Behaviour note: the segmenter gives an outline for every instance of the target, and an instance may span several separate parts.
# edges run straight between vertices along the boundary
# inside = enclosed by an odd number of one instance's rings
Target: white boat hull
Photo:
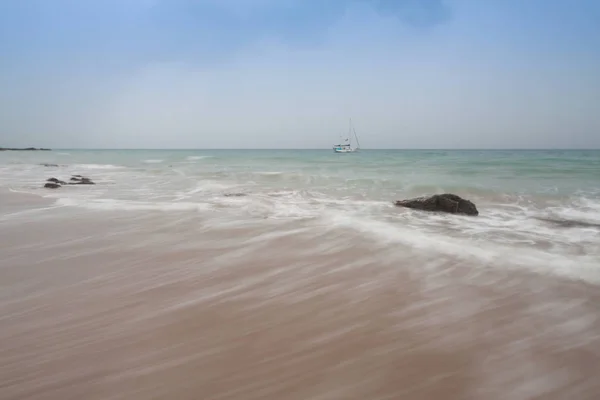
[[[354,149],[340,148],[335,148],[333,149],[335,153],[353,153],[358,151],[358,149]]]

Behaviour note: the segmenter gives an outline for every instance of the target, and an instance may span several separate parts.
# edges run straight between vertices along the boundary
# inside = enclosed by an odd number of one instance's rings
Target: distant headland
[[[36,148],[32,147],[26,148],[6,148],[0,147],[0,151],[49,151],[52,149],[40,148]]]

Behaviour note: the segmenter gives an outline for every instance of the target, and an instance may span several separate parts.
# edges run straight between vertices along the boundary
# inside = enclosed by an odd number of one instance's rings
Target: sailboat
[[[353,153],[358,151],[360,147],[357,135],[352,123],[351,118],[349,121],[349,129],[347,137],[343,141],[341,136],[340,139],[340,144],[334,145],[333,149],[335,153]],[[356,141],[356,147],[352,147],[352,137],[353,135]]]

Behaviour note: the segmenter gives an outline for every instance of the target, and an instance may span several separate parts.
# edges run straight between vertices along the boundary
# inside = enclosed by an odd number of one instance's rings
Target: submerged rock
[[[70,180],[69,184],[73,185],[80,184],[96,184],[88,178],[80,175],[73,175],[70,179]]]
[[[88,178],[82,178],[81,180],[73,181],[69,182],[70,185],[83,185],[85,184],[90,185],[94,185],[95,183]]]
[[[394,205],[398,206],[425,211],[442,212],[475,216],[479,214],[475,204],[470,201],[453,194],[440,194],[431,196],[405,200],[396,201]]]
[[[39,164],[45,167],[58,167],[61,165],[55,164],[46,163],[42,164]]]
[[[44,187],[54,189],[59,188],[63,185],[94,185],[95,183],[90,179],[86,177],[79,175],[73,175],[68,183],[64,181],[58,179],[54,177],[48,178]]]
[[[223,195],[226,197],[243,197],[248,195],[245,193],[227,193]]]
[[[62,185],[66,185],[67,183],[56,178],[52,177],[47,180],[47,182],[50,182]]]
[[[600,228],[600,223],[585,221],[575,220],[571,219],[555,218],[548,218],[538,217],[534,219],[553,224],[563,228]]]

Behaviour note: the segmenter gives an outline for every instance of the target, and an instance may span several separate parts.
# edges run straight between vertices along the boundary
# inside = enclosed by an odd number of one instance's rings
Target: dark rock
[[[248,195],[244,193],[243,193],[227,193],[223,195],[226,197],[243,197]]]
[[[26,148],[1,148],[0,146],[0,151],[50,151],[50,149],[42,148],[36,148],[32,147]]]
[[[419,210],[437,212],[444,212],[456,214],[461,214],[473,216],[477,216],[479,214],[475,204],[470,201],[453,194],[440,194],[427,197],[396,201],[395,205]]]
[[[61,185],[57,183],[51,182],[47,182],[44,186],[44,188],[54,189],[61,188]]]
[[[63,181],[56,179],[58,178],[51,177],[53,178],[50,178],[46,181],[49,182],[56,183],[62,185],[66,185],[67,183]]]
[[[44,163],[46,164],[39,164],[45,167],[59,167],[59,165],[57,164],[50,164]]]

